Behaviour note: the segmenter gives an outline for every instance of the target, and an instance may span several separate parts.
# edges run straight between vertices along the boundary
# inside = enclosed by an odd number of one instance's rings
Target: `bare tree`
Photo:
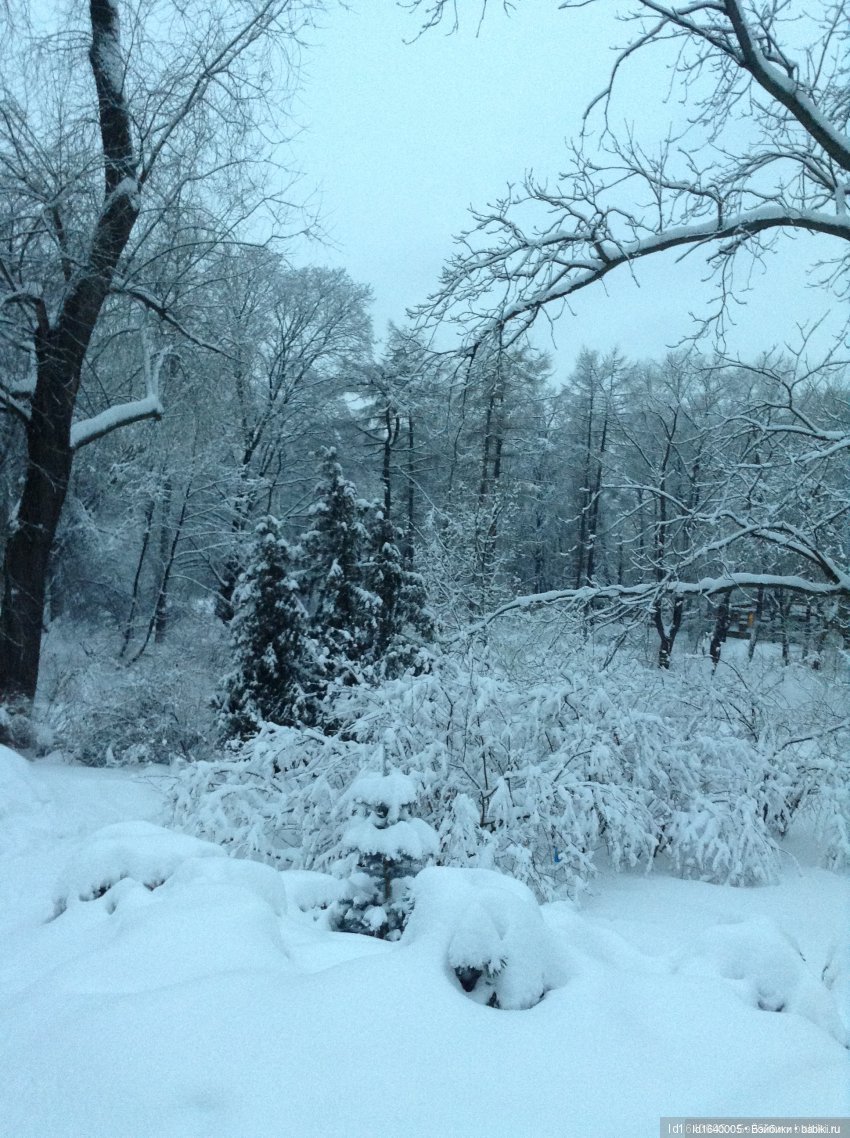
[[[578,605],[602,601],[653,614],[667,662],[670,654],[656,616],[662,603],[673,605],[673,622],[688,598],[722,598],[743,589],[756,599],[767,590],[785,604],[791,594],[824,603],[850,598],[850,571],[847,566],[846,525],[850,510],[846,482],[846,460],[850,447],[850,406],[844,372],[824,376],[822,368],[812,373],[797,361],[767,359],[748,367],[719,362],[705,366],[716,382],[702,408],[677,399],[648,410],[659,426],[655,441],[637,422],[639,411],[622,428],[637,462],[632,475],[615,488],[639,494],[632,516],[639,516],[649,502],[649,534],[638,559],[639,579],[604,585],[595,580],[578,589],[557,589],[516,599],[499,608],[498,613],[555,603]]]
[[[629,39],[615,56],[608,84],[587,110],[580,139],[571,146],[567,171],[551,184],[531,176],[491,206],[477,211],[423,316],[460,321],[474,345],[498,333],[507,343],[521,338],[540,314],[558,312],[573,294],[642,259],[671,250],[703,249],[718,281],[718,308],[707,319],[721,319],[735,286],[734,267],[742,252],[758,257],[779,234],[796,230],[827,237],[820,282],[842,298],[850,291],[850,244],[846,197],[850,179],[850,107],[846,79],[850,26],[850,3],[838,0],[811,7],[793,0],[687,0],[633,0],[623,20]],[[702,535],[687,557],[656,573],[657,580],[554,591],[539,596],[539,603],[609,598],[652,607],[664,595],[675,605],[686,596],[723,594],[734,588],[782,588],[815,596],[850,594],[850,571],[834,532],[847,510],[846,493],[819,490],[815,470],[833,487],[838,456],[850,447],[847,421],[825,425],[821,416],[807,414],[795,380],[783,396],[738,413],[736,461],[730,459],[723,503],[676,506],[680,524]],[[630,131],[614,132],[612,110],[619,77],[634,59],[664,52],[689,117],[682,130],[649,149]],[[456,0],[422,0],[415,4],[427,27],[458,17]],[[753,548],[773,548],[775,572],[753,572]],[[606,0],[565,0],[563,9],[585,7]],[[595,143],[589,131],[597,116],[601,119]]]
[[[76,412],[89,349],[110,294],[123,294],[169,318],[168,308],[153,292],[134,283],[143,276],[146,242],[166,213],[179,211],[198,186],[197,200],[220,191],[235,160],[257,152],[257,120],[268,123],[275,45],[288,51],[314,6],[309,0],[252,0],[240,6],[192,3],[168,6],[146,27],[138,14],[126,40],[120,34],[118,0],[89,0],[88,28],[72,27],[67,36],[30,44],[6,75],[25,74],[27,86],[14,90],[8,80],[0,97],[0,332],[16,358],[16,367],[0,378],[0,405],[18,421],[26,436],[26,459],[22,490],[6,544],[0,622],[0,697],[33,699],[38,679],[42,619],[49,559],[68,487],[74,455],[79,448],[124,425],[162,414],[157,391],[150,386],[143,399],[108,408],[92,419],[78,420]],[[231,177],[228,187],[245,195],[238,211],[247,216],[255,186]],[[82,46],[87,41],[90,82],[86,83]],[[39,66],[51,81],[34,82]]]
[[[588,110],[602,113],[602,132],[595,148],[586,136],[573,145],[567,171],[552,185],[531,176],[491,207],[475,212],[473,227],[461,237],[461,251],[448,263],[431,311],[441,317],[451,315],[473,326],[475,337],[506,327],[511,338],[521,335],[541,312],[563,303],[573,294],[646,257],[671,250],[703,247],[719,276],[721,307],[733,283],[732,268],[742,249],[757,254],[779,231],[802,230],[850,242],[850,223],[845,202],[850,176],[846,71],[850,28],[850,6],[843,0],[812,6],[786,0],[691,0],[687,3],[635,0],[624,23],[632,29],[628,44],[616,55],[609,84]],[[647,150],[631,133],[613,133],[607,118],[617,79],[628,62],[655,49],[666,50],[690,113],[685,131]],[[824,279],[846,296],[848,257],[842,256],[823,266]],[[421,0],[429,26],[455,6],[446,0]],[[608,0],[566,0],[566,9]],[[784,43],[789,40],[813,45],[795,53]]]

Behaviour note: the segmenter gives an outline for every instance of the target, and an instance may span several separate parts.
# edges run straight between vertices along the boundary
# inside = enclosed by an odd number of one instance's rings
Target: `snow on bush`
[[[259,859],[281,866],[312,867],[316,859],[299,855],[302,841],[308,841],[312,833],[309,823],[302,828],[294,804],[296,793],[301,810],[327,818],[339,794],[322,795],[327,784],[319,775],[315,759],[326,750],[318,736],[286,727],[266,723],[257,736],[219,760],[201,760],[180,767],[172,789],[173,818],[178,827],[212,841],[236,856]],[[285,778],[290,763],[293,767],[292,778]],[[315,801],[315,811],[311,811],[311,796]]]
[[[229,857],[210,857],[204,852],[200,856],[196,855],[182,862],[166,879],[163,886],[168,893],[174,890],[195,890],[201,887],[209,887],[241,890],[251,894],[267,904],[274,914],[279,917],[287,913],[289,899],[282,875],[269,866],[259,862]]]
[[[680,675],[618,661],[599,664],[591,650],[574,651],[547,680],[526,681],[477,648],[455,657],[443,656],[428,674],[403,676],[376,687],[354,686],[336,695],[332,718],[341,726],[335,735],[265,725],[258,736],[221,761],[182,768],[173,791],[176,824],[242,853],[288,867],[328,870],[339,856],[334,820],[346,789],[360,772],[372,768],[380,747],[394,767],[421,772],[420,816],[438,832],[440,864],[499,869],[529,884],[543,900],[581,893],[603,860],[614,868],[650,866],[661,854],[677,873],[711,882],[745,885],[774,881],[778,865],[778,841],[799,817],[817,818],[828,864],[844,864],[850,844],[843,801],[850,792],[850,772],[839,754],[848,732],[833,729],[834,710],[813,711],[812,694],[767,671],[743,675],[728,667],[713,674],[705,660],[689,662]],[[815,742],[798,739],[811,720],[822,723]]]
[[[413,911],[402,939],[402,945],[425,945],[451,970],[461,988],[475,1001],[491,1007],[513,1010],[529,1008],[540,1002],[546,992],[563,981],[551,938],[531,890],[510,878],[488,870],[430,867],[421,871],[412,883]]]
[[[834,996],[822,981],[811,973],[798,947],[771,919],[761,917],[742,921],[717,925],[707,930],[679,963],[679,971],[687,974],[717,975],[734,982],[742,997],[760,1010],[801,1015],[832,1035],[844,1046],[848,1044],[848,1033],[839,1013]]]
[[[313,914],[329,908],[342,899],[345,889],[345,882],[332,875],[315,871],[299,870],[283,870],[276,873],[284,885],[288,903],[299,911]]]
[[[80,843],[61,873],[54,892],[55,915],[61,915],[72,903],[96,900],[102,897],[121,881],[128,879],[152,890],[162,885],[186,860],[197,858],[224,857],[224,851],[214,844],[143,821],[134,821],[113,824],[102,828]]]

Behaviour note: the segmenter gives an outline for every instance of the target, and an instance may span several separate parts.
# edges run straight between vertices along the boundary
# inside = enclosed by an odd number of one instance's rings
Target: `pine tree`
[[[322,479],[317,487],[317,500],[310,510],[310,528],[302,539],[303,585],[310,618],[311,633],[319,647],[321,665],[326,687],[334,683],[350,684],[360,679],[373,654],[380,601],[367,587],[364,579],[363,558],[370,540],[364,518],[368,507],[358,500],[355,486],[344,478],[334,448],[323,451]]]
[[[245,568],[233,593],[234,615],[230,625],[235,667],[225,682],[220,717],[223,734],[227,737],[245,738],[256,733],[264,721],[293,726],[315,721],[315,705],[313,695],[315,667],[308,635],[307,615],[300,597],[293,552],[283,535],[280,521],[269,515],[257,525]]]
[[[433,828],[421,818],[411,817],[411,807],[416,803],[416,785],[413,779],[397,770],[384,768],[384,773],[366,772],[357,777],[344,797],[343,804],[351,810],[351,817],[342,837],[342,852],[356,858],[356,865],[348,880],[348,896],[337,905],[334,923],[340,931],[357,932],[385,939],[398,939],[410,910],[409,884],[412,878],[438,852],[438,838]]]

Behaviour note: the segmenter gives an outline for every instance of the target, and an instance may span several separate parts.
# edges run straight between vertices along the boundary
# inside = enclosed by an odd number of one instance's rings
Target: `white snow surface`
[[[404,856],[421,861],[438,853],[438,838],[432,827],[422,819],[411,818],[397,821],[383,828],[377,826],[369,819],[355,819],[346,827],[343,837],[343,846],[351,850],[359,851],[364,854],[381,855],[389,859],[398,860]]]
[[[31,763],[0,749],[0,1133],[18,1138],[409,1138],[624,1138],[656,1138],[660,1115],[850,1115],[850,1055],[844,1045],[850,989],[850,881],[789,860],[779,885],[740,890],[657,875],[602,876],[582,909],[566,901],[539,907],[527,888],[497,873],[427,868],[414,881],[416,908],[400,943],[328,931],[320,914],[300,911],[333,899],[330,878],[279,872],[163,830],[165,771],[77,769],[52,760]],[[514,971],[513,1007],[546,990],[543,1000],[522,1011],[486,1007],[463,991],[452,970],[475,957],[504,960]],[[72,902],[54,917],[57,895]]]
[[[364,772],[356,778],[345,795],[345,801],[360,803],[372,807],[385,807],[387,811],[387,822],[393,823],[399,820],[404,807],[413,804],[416,800],[416,785],[411,777],[396,769],[391,769],[385,774],[377,772]]]

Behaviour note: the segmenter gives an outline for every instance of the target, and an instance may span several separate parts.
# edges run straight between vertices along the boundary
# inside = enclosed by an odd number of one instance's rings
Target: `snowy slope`
[[[428,872],[416,921],[399,945],[325,930],[298,908],[310,892],[328,893],[328,880],[228,859],[215,847],[124,821],[161,821],[157,773],[83,770],[48,763],[28,764],[5,750],[0,761],[0,1133],[18,1138],[303,1138],[334,1136],[558,1136],[562,1138],[655,1138],[661,1114],[850,1114],[850,1063],[845,1038],[850,882],[822,870],[791,868],[780,886],[739,891],[656,876],[607,878],[582,910],[560,902],[525,920],[527,898],[510,883]],[[447,952],[477,940],[461,913],[483,911],[521,963],[528,937],[546,940],[546,998],[530,1010],[506,1011],[483,1006],[464,994],[447,963]],[[505,911],[515,923],[498,931]]]

